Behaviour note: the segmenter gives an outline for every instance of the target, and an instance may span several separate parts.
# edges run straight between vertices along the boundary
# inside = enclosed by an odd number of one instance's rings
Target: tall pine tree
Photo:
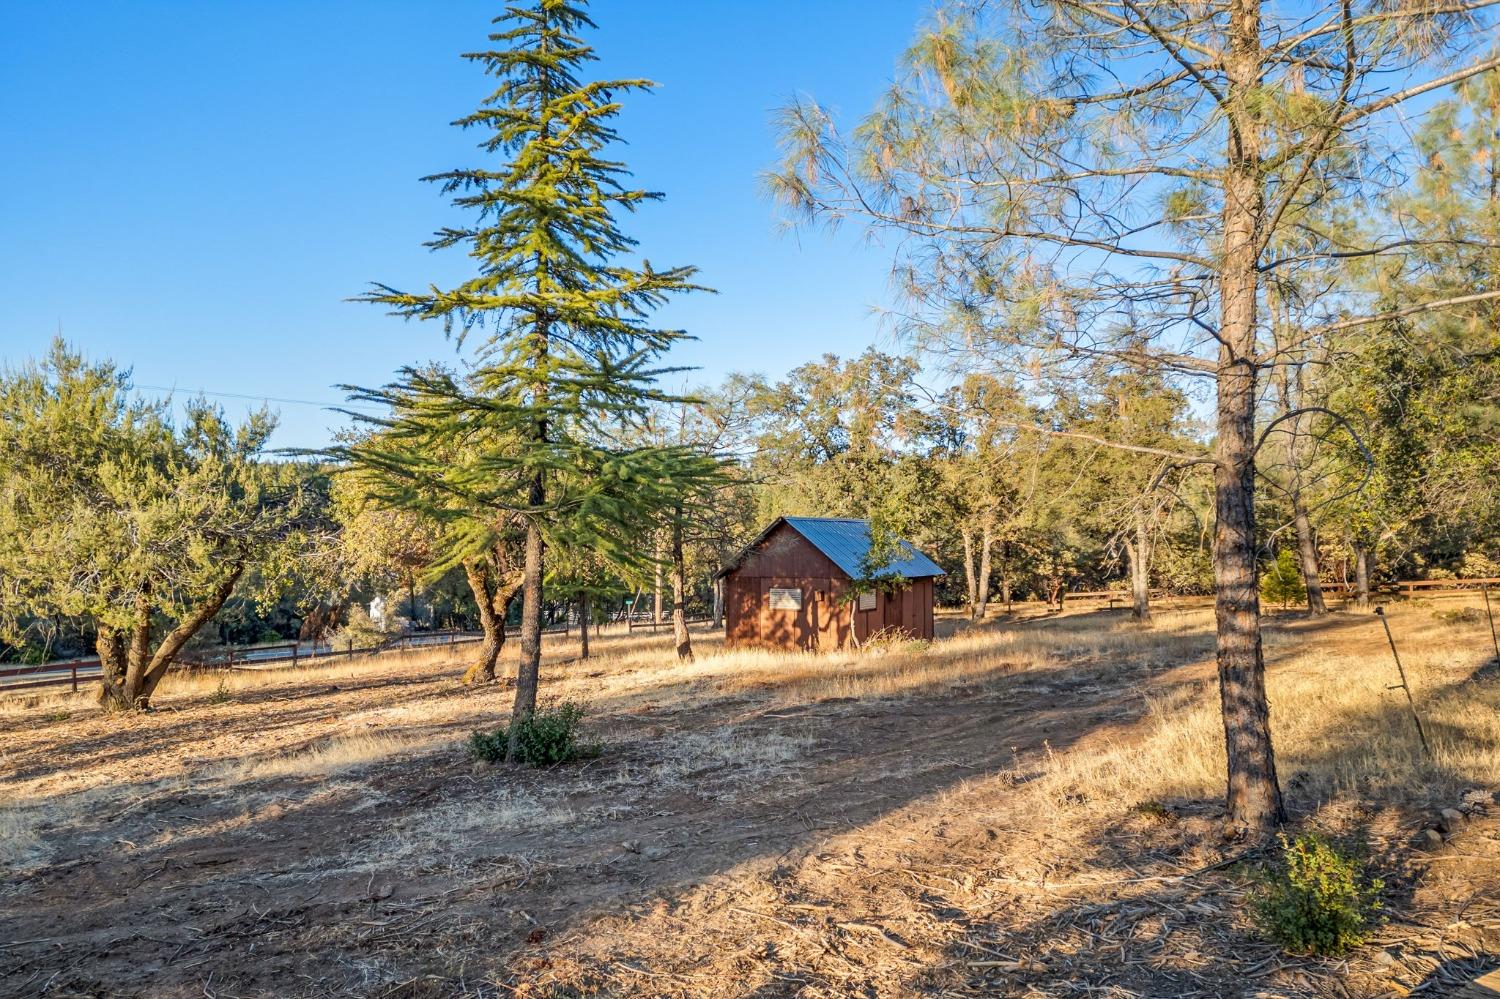
[[[521,643],[514,718],[528,716],[535,708],[541,650],[544,550],[549,543],[586,548],[610,558],[632,559],[629,531],[641,506],[664,500],[674,481],[712,472],[712,463],[680,448],[625,448],[617,429],[640,418],[649,404],[669,398],[655,387],[660,357],[686,333],[649,326],[648,316],[672,294],[692,290],[693,268],[632,268],[619,262],[636,244],[620,230],[615,217],[661,195],[629,186],[626,166],[605,154],[619,139],[611,123],[620,110],[620,95],[653,86],[642,79],[581,82],[581,71],[598,57],[578,34],[594,26],[579,2],[539,0],[505,9],[488,50],[464,55],[500,81],[495,91],[456,125],[485,133],[480,148],[498,160],[492,167],[456,170],[428,177],[475,219],[469,226],[443,228],[428,245],[433,248],[465,247],[479,273],[455,287],[412,293],[379,284],[361,300],[388,306],[401,317],[441,321],[447,334],[475,344],[471,369],[464,378],[407,368],[385,389],[356,391],[357,398],[392,403],[394,416],[378,448],[350,448],[344,457],[452,496],[461,505],[520,513],[525,523]],[[477,451],[456,466],[435,459],[435,443],[459,438],[515,441],[517,446]]]

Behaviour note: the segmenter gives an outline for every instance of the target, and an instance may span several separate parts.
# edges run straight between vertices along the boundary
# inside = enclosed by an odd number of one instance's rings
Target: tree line
[[[677,655],[691,658],[690,610],[717,614],[712,570],[776,514],[867,517],[880,536],[908,536],[950,569],[941,597],[982,620],[992,604],[1122,584],[1143,626],[1156,590],[1214,594],[1232,830],[1258,836],[1282,820],[1260,646],[1261,586],[1282,587],[1293,569],[1309,614],[1328,612],[1320,580],[1348,581],[1358,606],[1382,577],[1500,573],[1500,163],[1500,56],[1484,51],[1486,0],[1437,6],[1355,2],[1287,14],[1252,0],[1107,4],[1079,0],[946,6],[920,31],[886,97],[852,126],[808,99],[779,112],[784,157],[766,177],[771,194],[806,224],[859,225],[892,237],[895,350],[812,359],[782,376],[738,375],[687,393],[669,355],[690,332],[655,326],[651,316],[674,296],[706,292],[692,266],[652,267],[622,224],[662,195],[635,185],[617,154],[620,104],[649,81],[589,79],[592,23],[582,3],[543,0],[505,10],[483,50],[467,55],[494,83],[476,110],[455,124],[477,135],[481,164],[428,177],[468,221],[441,228],[427,245],[468,254],[473,276],[452,287],[375,284],[359,299],[438,332],[456,349],[456,364],[403,368],[383,387],[344,386],[359,409],[348,431],[320,454],[268,457],[269,412],[235,425],[203,399],[181,409],[130,390],[128,372],[63,345],[0,376],[0,618],[11,657],[67,635],[94,645],[106,668],[102,696],[115,707],[145,707],[166,669],[211,626],[305,633],[361,625],[359,608],[373,593],[480,627],[486,636],[465,680],[491,682],[512,628],[520,646],[513,717],[535,711],[544,624],[561,610],[586,623],[642,592],[669,603]],[[1420,110],[1413,134],[1395,116]]]

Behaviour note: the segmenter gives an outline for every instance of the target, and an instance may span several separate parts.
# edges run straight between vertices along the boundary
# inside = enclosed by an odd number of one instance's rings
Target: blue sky
[[[419,245],[447,217],[444,201],[418,176],[481,160],[472,136],[446,125],[487,93],[487,79],[457,54],[480,47],[501,3],[466,0],[258,0],[254,5],[147,0],[129,3],[9,4],[0,38],[0,363],[9,365],[40,352],[58,328],[75,346],[133,367],[137,384],[285,399],[338,401],[335,383],[380,384],[402,363],[454,356],[436,326],[406,323],[345,300],[376,279],[402,288],[462,279],[470,265],[460,250],[433,255]],[[654,265],[694,263],[719,294],[683,300],[662,317],[700,336],[673,360],[701,368],[694,381],[716,381],[731,370],[780,373],[826,351],[849,355],[885,338],[871,307],[886,301],[890,252],[853,234],[784,233],[757,177],[776,157],[769,113],[800,91],[851,115],[867,109],[892,77],[896,59],[931,5],[923,0],[599,0],[594,6],[602,74],[646,75],[662,84],[656,94],[634,98],[620,124],[637,179],[668,197],[626,223]],[[343,419],[313,406],[273,403],[283,416],[279,446],[318,446]],[[232,415],[252,404],[222,398]]]

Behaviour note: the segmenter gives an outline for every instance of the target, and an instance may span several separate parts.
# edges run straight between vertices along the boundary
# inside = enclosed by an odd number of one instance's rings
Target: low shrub
[[[1466,606],[1462,607],[1435,611],[1433,616],[1441,622],[1448,624],[1459,625],[1480,623],[1486,620],[1486,615],[1480,607]]]
[[[540,708],[532,714],[493,731],[477,731],[471,734],[467,746],[471,758],[486,762],[504,761],[511,736],[511,725],[519,725],[516,762],[539,767],[599,756],[601,748],[597,742],[590,743],[580,740],[581,723],[586,711],[580,704],[566,702],[554,707]]]
[[[1282,860],[1263,874],[1261,887],[1254,894],[1254,916],[1263,933],[1293,954],[1340,955],[1362,944],[1380,908],[1378,896],[1384,882],[1369,877],[1360,858],[1315,833],[1305,833],[1290,840],[1281,836]]]

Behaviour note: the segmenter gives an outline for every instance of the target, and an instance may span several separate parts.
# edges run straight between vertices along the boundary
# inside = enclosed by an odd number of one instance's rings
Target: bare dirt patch
[[[1288,958],[1257,939],[1245,916],[1246,868],[1219,835],[1217,738],[1208,615],[1201,607],[1166,615],[1146,633],[1107,612],[1000,619],[922,647],[823,657],[725,653],[704,633],[698,663],[676,664],[664,638],[605,637],[600,658],[577,662],[571,644],[550,648],[544,695],[587,700],[603,757],[547,771],[473,766],[461,750],[468,731],[502,719],[509,691],[461,687],[461,662],[435,654],[245,680],[225,695],[185,683],[150,716],[108,717],[65,697],[0,710],[0,913],[0,994],[109,996],[787,995],[1343,995],[1432,994],[1468,972],[1500,963],[1500,837],[1487,799],[1500,758],[1500,701],[1481,625],[1449,623],[1414,605],[1394,615],[1438,753],[1423,760],[1387,674],[1383,635],[1370,617],[1278,618],[1270,630],[1271,688],[1284,776],[1298,820],[1364,836],[1387,878],[1391,919],[1372,946],[1341,962]],[[1407,845],[1436,807],[1465,806],[1466,826],[1438,854],[1413,854]]]

